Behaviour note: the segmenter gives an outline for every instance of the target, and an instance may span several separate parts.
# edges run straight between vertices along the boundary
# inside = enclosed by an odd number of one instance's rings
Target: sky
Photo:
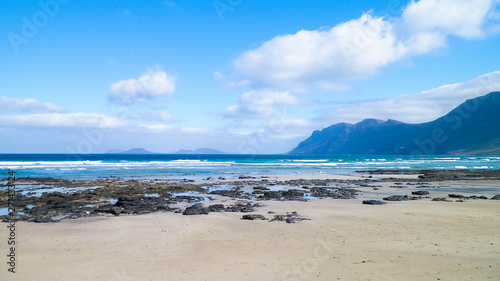
[[[103,153],[110,149],[127,149],[139,147],[159,153],[208,147],[230,153],[259,154],[288,152],[313,132],[340,122],[355,123],[367,118],[394,119],[409,123],[429,122],[445,114],[466,100],[500,90],[500,0],[343,1],[261,0],[168,0],[150,1],[4,0],[0,5],[0,153]]]

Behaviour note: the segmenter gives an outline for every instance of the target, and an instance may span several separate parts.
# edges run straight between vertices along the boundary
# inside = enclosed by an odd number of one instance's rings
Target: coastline
[[[39,224],[18,222],[19,242],[19,266],[14,280],[172,280],[436,280],[494,280],[500,273],[498,226],[500,222],[500,205],[493,201],[471,201],[464,204],[426,201],[399,202],[383,206],[360,205],[358,200],[337,200],[328,199],[306,202],[270,202],[258,212],[264,214],[269,210],[280,212],[294,210],[307,215],[311,220],[293,224],[241,220],[238,213],[217,213],[206,216],[182,216],[170,213],[157,213],[135,216],[88,218],[64,221],[54,224]],[[13,277],[2,269],[1,277]]]
[[[0,271],[0,279],[17,280],[163,280],[439,280],[493,280],[500,275],[500,258],[498,228],[500,224],[500,201],[491,199],[500,189],[500,181],[495,178],[462,178],[450,180],[421,179],[419,175],[371,174],[365,173],[356,178],[310,177],[301,180],[320,183],[327,180],[348,185],[357,185],[358,194],[355,199],[311,199],[307,201],[283,200],[247,200],[218,195],[209,195],[215,199],[203,205],[221,204],[230,205],[239,202],[254,202],[260,204],[251,214],[262,215],[268,220],[242,220],[243,212],[211,212],[207,215],[194,215],[188,216],[166,211],[135,215],[108,215],[74,219],[65,219],[57,223],[17,222],[18,257],[17,272],[13,275],[4,268]],[[379,200],[390,195],[410,195],[413,190],[431,190],[429,198],[417,200],[389,201],[383,206],[363,205],[363,200],[372,199]],[[288,214],[296,212],[308,220],[291,223],[277,221],[269,222],[276,214]],[[299,177],[283,177],[234,180],[242,183],[282,181],[300,181]],[[466,197],[486,195],[489,200],[448,198],[450,188]],[[431,201],[443,196],[453,202]],[[3,226],[0,235],[6,238],[7,230]],[[7,245],[2,243],[0,250],[5,253]]]

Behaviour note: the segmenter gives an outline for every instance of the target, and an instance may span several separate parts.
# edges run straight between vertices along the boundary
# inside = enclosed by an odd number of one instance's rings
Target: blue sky
[[[0,153],[102,153],[109,149],[125,149],[140,147],[159,152],[210,147],[233,153],[286,153],[313,131],[338,122],[355,123],[366,118],[395,119],[410,123],[430,121],[444,114],[467,99],[500,89],[500,35],[500,4],[498,0],[349,1],[323,1],[316,3],[301,0],[271,1],[244,0],[196,1],[87,1],[65,0],[19,1],[8,0],[0,2]]]

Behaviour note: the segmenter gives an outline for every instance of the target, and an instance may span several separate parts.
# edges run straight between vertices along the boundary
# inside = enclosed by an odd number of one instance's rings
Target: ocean
[[[459,169],[480,170],[500,170],[500,157],[481,156],[396,156],[392,155],[366,156],[323,156],[319,155],[311,156],[273,155],[185,155],[163,154],[142,154],[138,155],[122,154],[102,154],[78,155],[54,154],[0,154],[0,179],[7,178],[9,170],[14,170],[17,177],[48,177],[72,180],[89,180],[112,177],[150,179],[148,178],[215,177],[224,177],[229,175],[258,176],[287,175],[351,175],[358,171],[382,169],[401,170],[434,169],[448,169],[455,170]]]

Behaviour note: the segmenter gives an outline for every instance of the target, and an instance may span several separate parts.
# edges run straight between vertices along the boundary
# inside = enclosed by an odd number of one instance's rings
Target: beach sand
[[[434,202],[427,200],[392,202],[383,206],[361,205],[362,199],[342,200],[317,199],[307,202],[288,202],[264,201],[256,213],[272,218],[270,211],[280,214],[295,211],[311,220],[294,223],[241,220],[242,213],[212,213],[208,215],[190,216],[164,212],[135,216],[103,217],[86,218],[43,224],[16,222],[16,274],[7,271],[7,223],[0,224],[1,280],[244,280],[500,280],[500,201],[488,200],[468,200],[464,202]]]

